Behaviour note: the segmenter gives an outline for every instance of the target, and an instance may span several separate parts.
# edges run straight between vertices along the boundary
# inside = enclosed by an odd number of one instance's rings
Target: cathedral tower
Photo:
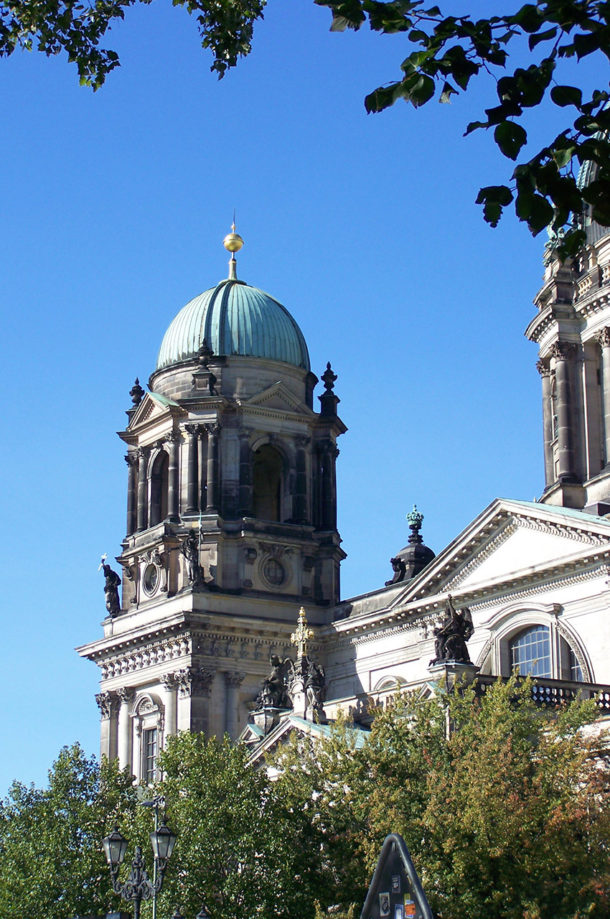
[[[552,244],[548,244],[544,283],[535,300],[538,312],[526,330],[527,337],[539,345],[538,367],[542,380],[543,425],[545,488],[541,499],[543,503],[587,510],[595,514],[610,513],[610,232],[584,216],[586,244],[576,259],[562,262],[555,256]],[[579,180],[581,187],[594,179],[595,165],[587,162],[581,169]]]
[[[118,434],[127,445],[127,524],[120,556],[122,600],[108,567],[106,580],[107,616],[103,623],[104,637],[78,650],[101,667],[101,750],[143,780],[152,779],[156,754],[167,736],[179,730],[201,730],[236,737],[246,720],[247,708],[267,671],[270,654],[287,655],[298,609],[304,604],[310,624],[324,625],[339,597],[339,565],[344,556],[336,526],[335,439],[347,429],[338,417],[333,372],[327,364],[319,411],[314,410],[315,375],[311,371],[306,343],[296,321],[276,299],[237,278],[235,254],[244,243],[234,231],[225,238],[225,247],[232,253],[228,278],[189,302],[169,324],[146,394],[136,380],[126,429]]]

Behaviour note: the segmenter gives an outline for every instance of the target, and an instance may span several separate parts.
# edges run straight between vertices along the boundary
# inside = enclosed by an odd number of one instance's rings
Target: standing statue
[[[204,579],[203,570],[199,562],[199,545],[198,538],[194,530],[191,530],[181,545],[181,551],[186,561],[188,582],[193,587],[198,587],[204,584]]]
[[[435,641],[435,657],[430,661],[430,665],[451,661],[461,663],[471,663],[466,643],[474,633],[474,628],[470,611],[466,606],[458,612],[453,603],[451,595],[448,595],[445,611],[445,617],[440,625],[434,629]]]
[[[105,579],[104,587],[106,608],[110,616],[114,618],[121,612],[118,589],[121,583],[121,579],[118,573],[113,570],[109,565],[105,563],[104,556],[101,563]]]
[[[319,716],[324,716],[323,704],[326,696],[325,673],[324,668],[309,658],[307,658],[307,674],[305,684],[307,703],[308,708],[311,708],[313,712]]]

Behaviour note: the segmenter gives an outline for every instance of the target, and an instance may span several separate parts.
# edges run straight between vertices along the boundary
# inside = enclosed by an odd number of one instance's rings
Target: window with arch
[[[548,625],[539,623],[528,626],[513,634],[507,643],[508,658],[511,670],[518,670],[521,675],[526,676],[583,682],[585,678],[579,657],[566,638],[556,632]]]
[[[273,521],[281,521],[281,493],[283,460],[281,454],[271,445],[265,444],[253,453],[253,514],[256,518]]]
[[[161,451],[155,459],[151,472],[150,499],[150,517],[149,526],[155,526],[167,517],[168,511],[168,501],[169,459],[168,455],[165,451]]]
[[[519,670],[520,674],[524,676],[529,675],[550,678],[552,674],[551,663],[550,631],[548,627],[543,625],[536,625],[525,629],[518,633],[509,643],[511,666],[512,670]]]

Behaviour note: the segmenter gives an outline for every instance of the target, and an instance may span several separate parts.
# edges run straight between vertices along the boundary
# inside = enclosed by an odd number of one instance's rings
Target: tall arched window
[[[159,523],[167,517],[168,511],[168,481],[169,459],[168,455],[165,451],[161,451],[155,459],[151,472],[150,513],[150,520],[149,525],[153,526]]]
[[[513,670],[518,669],[521,676],[529,675],[548,678],[552,677],[551,668],[550,632],[548,626],[536,625],[525,629],[517,634],[509,643],[511,664]]]
[[[253,513],[256,518],[273,521],[281,521],[281,487],[283,460],[279,452],[267,443],[254,452],[253,461]]]

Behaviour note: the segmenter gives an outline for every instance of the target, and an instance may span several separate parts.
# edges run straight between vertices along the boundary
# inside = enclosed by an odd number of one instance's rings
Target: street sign
[[[405,842],[399,834],[390,834],[385,839],[361,914],[360,919],[434,919]]]

